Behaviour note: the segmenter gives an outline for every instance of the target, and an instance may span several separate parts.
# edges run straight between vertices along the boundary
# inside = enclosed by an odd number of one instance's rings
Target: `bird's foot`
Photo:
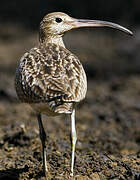
[[[43,169],[43,173],[46,178],[48,175],[48,169],[46,165]]]
[[[73,172],[72,173],[71,171],[70,176],[73,177]]]

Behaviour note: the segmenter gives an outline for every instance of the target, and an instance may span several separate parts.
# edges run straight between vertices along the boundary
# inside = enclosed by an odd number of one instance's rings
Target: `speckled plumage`
[[[81,101],[85,97],[87,88],[86,76],[82,65],[77,57],[65,48],[51,43],[46,44],[42,43],[39,46],[32,49],[28,52],[24,54],[20,61],[19,65],[16,72],[16,89],[19,99],[23,102],[31,104],[32,107],[39,111],[42,109],[43,113],[48,114],[48,109],[55,113],[72,113],[73,103]],[[40,104],[41,108],[36,108],[35,104]],[[45,107],[41,107],[46,105],[46,113],[45,111]]]

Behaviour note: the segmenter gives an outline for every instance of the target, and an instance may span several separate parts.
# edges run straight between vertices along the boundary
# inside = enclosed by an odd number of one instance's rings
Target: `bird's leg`
[[[45,174],[45,177],[48,171],[46,157],[46,144],[45,143],[46,139],[46,135],[43,125],[41,117],[41,114],[38,114],[37,116],[39,127],[40,137],[42,145],[43,160],[43,170]]]
[[[72,144],[72,152],[71,167],[71,174],[69,175],[73,176],[73,169],[74,165],[75,151],[75,147],[77,139],[76,131],[75,124],[75,109],[73,109],[73,111],[71,115],[71,130]]]

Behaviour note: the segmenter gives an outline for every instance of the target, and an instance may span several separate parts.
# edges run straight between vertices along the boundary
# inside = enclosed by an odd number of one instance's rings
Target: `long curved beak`
[[[126,33],[130,35],[134,35],[133,34],[131,31],[124,27],[117,24],[105,21],[96,20],[92,20],[78,19],[73,19],[75,20],[71,22],[73,27],[73,28],[88,27],[110,27],[116,29],[117,29]]]

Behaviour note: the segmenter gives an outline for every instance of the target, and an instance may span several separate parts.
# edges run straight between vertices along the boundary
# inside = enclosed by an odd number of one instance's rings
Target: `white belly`
[[[35,104],[30,104],[30,105],[36,112],[46,114],[48,116],[57,116],[61,114],[59,113],[57,113],[51,110],[47,103],[33,103]]]

